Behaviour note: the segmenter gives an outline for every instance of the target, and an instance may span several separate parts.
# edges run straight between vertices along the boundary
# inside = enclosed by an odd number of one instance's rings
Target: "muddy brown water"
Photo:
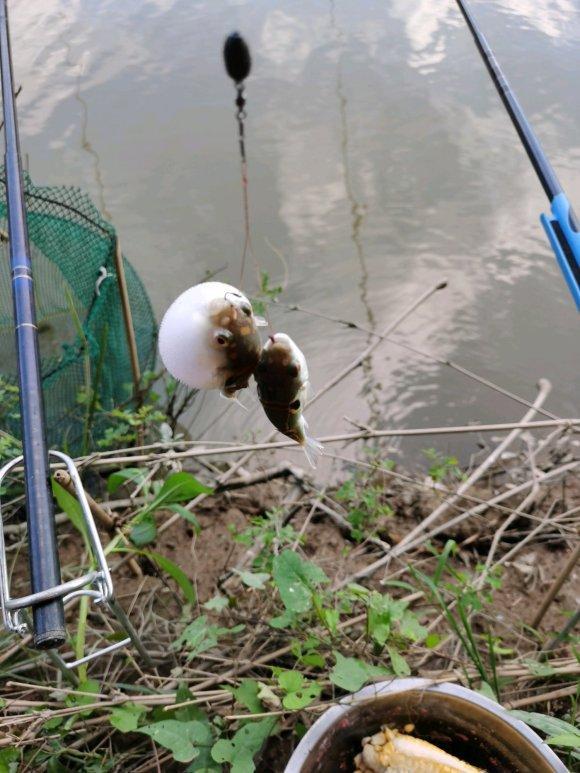
[[[401,328],[398,337],[441,358],[451,358],[531,400],[539,376],[549,376],[555,385],[548,406],[562,417],[577,414],[577,363],[580,350],[577,314],[537,219],[547,203],[453,2],[445,0],[211,1],[174,0],[35,1],[11,3],[16,82],[24,85],[19,101],[23,152],[36,183],[80,185],[119,229],[124,248],[141,274],[159,317],[177,294],[209,272],[225,267],[218,278],[238,283],[243,238],[240,181],[233,111],[234,93],[221,65],[221,41],[233,29],[240,29],[251,45],[255,65],[247,90],[247,134],[253,238],[259,264],[276,282],[285,274],[277,252],[283,254],[290,274],[283,300],[380,330],[430,284],[448,277],[449,288],[421,308]],[[570,0],[497,0],[473,3],[475,12],[529,115],[571,199],[580,207],[580,94],[576,85],[580,59],[580,1]],[[320,401],[309,417],[315,436],[346,430],[344,415],[383,428],[516,419],[526,409],[436,363],[385,343],[367,364]],[[307,355],[314,390],[365,347],[368,335],[302,313],[272,312],[274,327],[293,336]],[[269,428],[253,393],[244,398],[251,411],[231,410],[210,430],[213,440],[266,434]],[[391,453],[416,461],[428,445],[466,458],[475,443],[474,437],[406,440]],[[194,436],[222,412],[225,404],[215,393],[198,398],[191,416]],[[251,260],[243,287],[250,295],[256,287]]]

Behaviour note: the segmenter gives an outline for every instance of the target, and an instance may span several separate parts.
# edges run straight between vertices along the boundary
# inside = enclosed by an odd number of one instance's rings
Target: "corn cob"
[[[425,741],[384,727],[382,731],[371,737],[363,739],[363,750],[355,759],[356,768],[355,773],[485,773],[481,770],[463,762],[452,755]]]

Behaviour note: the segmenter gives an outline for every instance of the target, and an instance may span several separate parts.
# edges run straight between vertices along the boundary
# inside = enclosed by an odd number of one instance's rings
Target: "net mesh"
[[[48,445],[79,454],[87,415],[87,395],[98,394],[97,422],[91,426],[91,446],[95,444],[107,425],[106,412],[131,401],[132,393],[132,373],[115,268],[116,233],[113,227],[103,219],[87,195],[75,187],[38,187],[24,174],[25,196],[37,310]],[[0,245],[0,378],[10,384],[16,384],[17,378],[8,246],[5,236],[7,232],[6,189],[4,170],[0,168],[0,225],[2,241]],[[123,258],[141,371],[153,369],[155,359],[157,326],[148,296],[137,274],[128,261]],[[19,436],[18,416],[6,415],[0,411],[0,428]]]

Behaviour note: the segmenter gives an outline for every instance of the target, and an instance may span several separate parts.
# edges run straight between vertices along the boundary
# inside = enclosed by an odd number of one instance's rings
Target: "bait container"
[[[355,769],[354,758],[361,751],[363,738],[377,733],[383,725],[401,730],[411,722],[414,726],[413,736],[429,742],[468,763],[492,773],[567,773],[567,769],[546,743],[522,721],[513,717],[497,703],[469,689],[449,683],[435,684],[431,680],[418,678],[395,679],[371,685],[341,700],[339,704],[326,711],[307,732],[295,750],[284,773],[352,773]]]

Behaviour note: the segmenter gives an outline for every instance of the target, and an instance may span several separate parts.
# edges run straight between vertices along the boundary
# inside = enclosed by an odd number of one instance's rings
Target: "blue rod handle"
[[[563,192],[553,198],[551,205],[551,215],[542,214],[540,218],[567,284],[574,300],[578,311],[580,311],[580,234],[576,228],[576,220],[569,201]]]

